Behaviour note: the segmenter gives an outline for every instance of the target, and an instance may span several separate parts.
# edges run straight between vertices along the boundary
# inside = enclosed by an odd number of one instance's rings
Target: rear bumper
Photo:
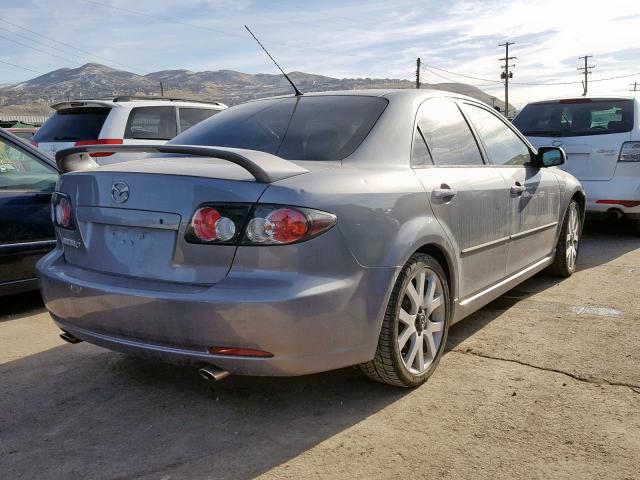
[[[591,213],[605,214],[611,210],[618,211],[630,218],[640,219],[640,206],[629,207],[619,204],[598,203],[599,200],[630,200],[640,201],[640,178],[635,177],[613,177],[612,179],[603,181],[581,181],[586,193],[587,199],[587,211]]]
[[[300,375],[334,369],[370,360],[374,356],[381,321],[397,268],[363,268],[354,261],[343,272],[340,278],[315,276],[302,273],[231,270],[226,279],[212,287],[193,286],[132,279],[85,270],[66,263],[62,251],[57,248],[38,263],[43,299],[55,322],[63,329],[81,339],[110,349],[153,358],[172,363],[194,365],[211,364],[235,374],[254,375]],[[263,350],[274,354],[271,358],[234,357],[208,354],[209,346],[239,347]]]

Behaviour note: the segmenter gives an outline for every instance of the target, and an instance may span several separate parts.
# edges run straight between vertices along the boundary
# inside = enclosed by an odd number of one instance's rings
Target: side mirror
[[[538,154],[535,161],[536,166],[541,167],[547,167],[558,166],[564,164],[566,160],[566,155],[563,149],[559,147],[540,147],[538,150]]]

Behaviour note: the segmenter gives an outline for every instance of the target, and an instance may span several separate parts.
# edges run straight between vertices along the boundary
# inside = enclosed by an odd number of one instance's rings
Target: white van
[[[638,99],[632,95],[617,95],[604,97],[592,96],[535,102],[526,105],[513,121],[514,125],[524,134],[535,147],[548,146],[561,146],[565,151],[568,160],[561,168],[570,172],[582,182],[587,196],[587,212],[605,214],[618,218],[625,217],[636,221],[636,226],[640,227],[640,136]]]
[[[109,99],[73,100],[52,105],[55,112],[42,126],[31,139],[32,144],[45,153],[53,157],[57,151],[75,146],[127,144],[140,145],[164,143],[194,125],[226,108],[224,104],[216,102],[205,102],[164,97],[140,97],[122,96]],[[90,154],[99,165],[125,161],[133,157],[131,153],[106,153],[97,152]]]

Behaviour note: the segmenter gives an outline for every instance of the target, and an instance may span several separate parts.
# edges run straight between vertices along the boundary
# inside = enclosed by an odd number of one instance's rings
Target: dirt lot
[[[118,479],[373,478],[559,478],[638,479],[640,470],[640,239],[610,225],[600,225],[585,234],[578,273],[564,282],[538,275],[451,329],[448,352],[428,384],[413,391],[390,388],[370,382],[352,368],[301,378],[281,379],[232,377],[218,384],[207,384],[190,369],[146,363],[84,343],[75,346],[64,344],[35,294],[0,299],[0,479]]]

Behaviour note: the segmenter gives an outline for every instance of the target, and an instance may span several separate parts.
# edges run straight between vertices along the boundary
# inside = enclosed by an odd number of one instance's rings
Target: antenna
[[[289,77],[283,70],[280,66],[262,44],[249,28],[247,25],[244,25],[246,30],[247,30],[260,46],[281,72],[287,80],[291,85],[295,92],[295,96],[302,96],[303,94],[298,89]]]

